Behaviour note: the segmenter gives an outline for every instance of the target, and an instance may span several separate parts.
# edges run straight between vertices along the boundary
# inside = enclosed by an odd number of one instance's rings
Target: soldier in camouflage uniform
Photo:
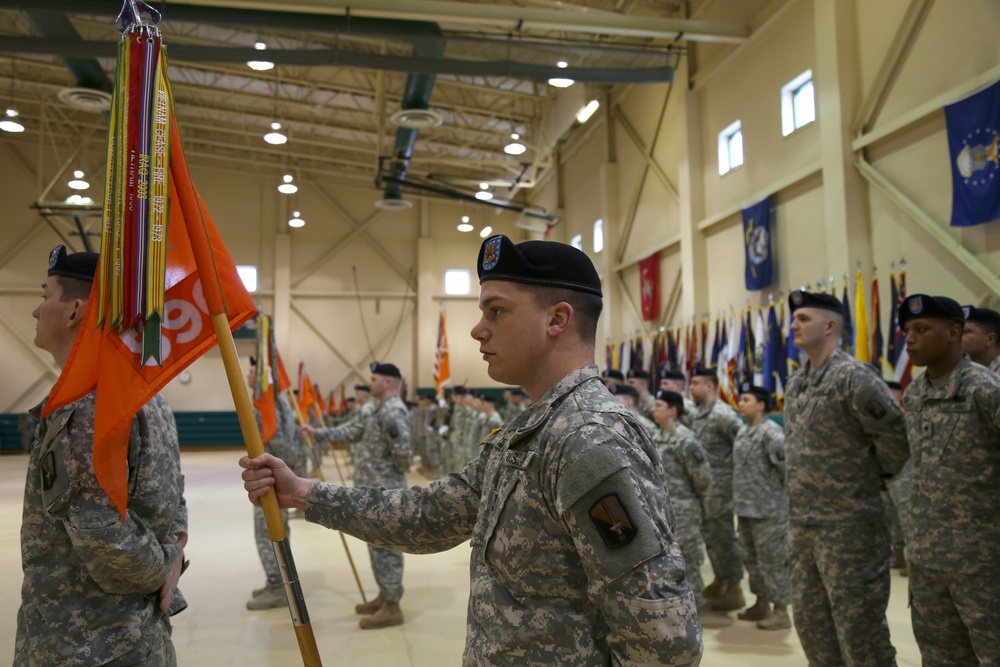
[[[963,307],[965,318],[965,325],[962,337],[962,349],[970,357],[973,362],[978,363],[988,368],[995,373],[1000,373],[1000,314],[993,310],[985,308],[977,308],[970,305]]]
[[[675,369],[670,369],[664,368],[660,374],[660,378],[659,388],[680,394],[684,399],[684,415],[680,418],[681,423],[690,429],[692,425],[692,417],[697,408],[696,404],[687,396],[686,377],[683,371]]]
[[[711,467],[706,454],[694,433],[678,421],[685,411],[683,396],[675,392],[660,389],[655,396],[653,414],[659,429],[654,439],[664,468],[664,477],[676,518],[675,534],[685,561],[687,582],[701,604],[703,585],[700,568],[704,560],[704,547],[700,528],[702,517],[701,505],[710,492],[711,482]]]
[[[481,321],[471,331],[487,361],[490,378],[502,383],[523,385],[534,402],[521,416],[487,439],[482,454],[462,471],[424,487],[397,490],[347,489],[297,478],[278,460],[267,456],[240,459],[249,499],[255,503],[274,486],[280,504],[306,508],[307,519],[384,545],[424,553],[446,550],[472,538],[471,585],[464,665],[648,665],[683,666],[699,664],[702,644],[694,597],[684,580],[684,563],[673,535],[673,515],[663,483],[659,455],[631,413],[608,394],[593,363],[596,328],[601,309],[600,279],[589,257],[568,245],[533,240],[516,246],[503,235],[485,240],[479,256]]]
[[[962,312],[957,303],[948,298],[912,295],[900,306],[899,323],[906,332],[906,347],[914,366],[926,366],[926,372],[911,383],[904,394],[905,416],[914,465],[910,498],[910,530],[907,547],[910,572],[909,586],[913,629],[925,667],[963,665],[1000,666],[1000,578],[1000,378],[962,355]]]
[[[839,347],[843,323],[840,301],[831,295],[795,291],[788,297],[796,346],[805,351],[809,360],[789,379],[785,399],[786,486],[790,505],[790,572],[795,626],[807,658],[814,667],[847,665],[890,667],[896,663],[885,616],[890,586],[889,566],[890,552],[887,520],[880,494],[881,478],[898,473],[909,456],[901,407],[874,368],[850,356]]]
[[[168,667],[176,665],[169,617],[187,607],[176,586],[184,565],[187,523],[176,426],[172,412],[162,397],[156,395],[133,417],[128,444],[128,505],[124,519],[95,476],[93,450],[95,397],[94,392],[51,413],[38,424],[30,449],[21,526],[22,596],[18,613],[13,666],[18,667],[81,667],[90,665]],[[95,253],[69,253],[60,245],[52,252],[42,302],[32,314],[37,319],[35,345],[51,354],[59,366],[65,365],[84,314],[99,258]],[[39,418],[43,403],[31,411]]]
[[[466,464],[465,457],[467,452],[466,441],[467,425],[472,416],[472,411],[468,404],[471,398],[465,386],[458,386],[453,389],[454,406],[447,432],[447,457],[445,457],[444,473],[460,471]]]
[[[421,473],[430,478],[439,477],[442,459],[441,437],[438,431],[439,409],[432,392],[421,392],[418,398],[420,417],[417,421],[422,433],[424,452],[421,462]],[[416,426],[412,436],[416,438]]]
[[[394,364],[371,362],[372,376],[370,385],[373,397],[380,401],[378,407],[364,420],[345,425],[323,429],[301,428],[321,442],[360,439],[357,448],[354,482],[355,487],[369,487],[379,493],[386,493],[388,489],[406,488],[405,474],[410,466],[412,455],[409,414],[399,394],[402,374]],[[378,596],[367,603],[357,605],[354,610],[363,617],[360,622],[361,629],[375,629],[403,624],[403,616],[399,603],[403,595],[403,555],[398,549],[375,546],[376,540],[365,540],[370,542],[369,553],[373,571],[379,590]]]
[[[740,387],[739,414],[748,421],[736,437],[733,458],[734,509],[738,520],[740,545],[744,564],[749,574],[750,591],[758,596],[754,605],[738,615],[741,620],[756,621],[759,628],[767,630],[787,629],[792,626],[786,610],[791,597],[788,567],[788,498],[785,486],[784,432],[778,424],[766,417],[771,398],[768,389],[745,383]]]
[[[266,523],[263,510],[259,507],[254,507],[254,533],[256,546],[266,579],[264,586],[254,590],[246,605],[248,610],[261,610],[286,606],[286,599],[280,570]],[[306,473],[306,453],[300,450],[296,436],[298,422],[286,397],[279,392],[275,397],[276,430],[274,434],[264,445],[264,451],[281,459],[293,470],[302,475]],[[256,360],[251,356],[247,380],[252,395],[256,388],[257,376]],[[281,509],[281,515],[286,533],[290,536],[289,515],[288,509]],[[259,432],[263,434],[261,412],[255,407],[253,411]]]
[[[660,429],[653,421],[639,414],[637,407],[639,395],[635,388],[628,384],[617,384],[609,387],[610,393],[618,398],[636,417],[642,427],[651,438],[655,438]]]
[[[745,607],[745,601],[742,590],[743,566],[734,525],[733,504],[733,446],[735,438],[743,423],[734,410],[718,398],[718,380],[714,369],[696,369],[691,380],[691,392],[697,407],[691,418],[691,430],[695,433],[709,457],[713,479],[711,494],[704,503],[703,535],[716,580],[704,590],[703,597],[711,602],[710,607],[717,611],[733,611]]]
[[[527,407],[524,401],[526,394],[522,388],[518,387],[510,390],[510,399],[504,410],[501,411],[503,417],[505,422],[511,421],[521,414]]]
[[[648,372],[640,369],[641,370],[629,370],[627,376],[627,383],[637,390],[636,410],[639,414],[651,422],[655,422],[652,415],[652,410],[656,399],[650,391],[650,376]]]

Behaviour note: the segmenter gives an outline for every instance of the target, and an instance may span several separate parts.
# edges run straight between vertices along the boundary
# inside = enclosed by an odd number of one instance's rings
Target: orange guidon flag
[[[225,313],[231,330],[255,316],[257,308],[238,275],[236,267],[190,177],[172,108],[171,113],[169,170],[169,208],[165,279],[165,309],[161,340],[162,366],[141,366],[142,334],[131,329],[119,334],[112,328],[97,329],[98,278],[72,352],[44,407],[44,416],[96,390],[94,458],[95,476],[124,517],[127,505],[127,452],[129,432],[134,414],[175,376],[218,343],[210,316]]]

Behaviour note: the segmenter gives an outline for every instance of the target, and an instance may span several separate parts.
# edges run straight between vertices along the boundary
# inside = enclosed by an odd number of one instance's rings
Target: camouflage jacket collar
[[[953,399],[959,394],[959,386],[964,376],[973,363],[968,357],[964,356],[960,362],[952,369],[946,384],[938,386],[932,384],[926,371],[912,383],[922,397],[932,397],[936,399]]]
[[[817,367],[813,368],[811,362],[807,359],[805,363],[802,367],[802,375],[804,380],[810,385],[815,386],[821,383],[826,373],[832,368],[845,362],[849,362],[852,358],[843,349],[838,347]]]
[[[532,404],[515,419],[516,429],[519,434],[531,431],[546,420],[553,408],[578,386],[588,381],[600,381],[597,365],[590,365],[572,371],[548,390],[537,402]]]
[[[29,414],[36,419],[41,419],[41,413],[49,397],[47,394],[46,396],[40,403],[33,407],[28,410]]]

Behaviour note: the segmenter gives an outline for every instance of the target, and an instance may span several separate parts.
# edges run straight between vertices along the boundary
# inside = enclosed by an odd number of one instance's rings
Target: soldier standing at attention
[[[756,621],[759,628],[767,630],[789,629],[791,625],[786,609],[791,597],[788,568],[788,500],[785,484],[784,432],[778,424],[766,417],[771,395],[767,389],[743,383],[740,390],[740,415],[748,421],[737,435],[733,454],[734,508],[738,521],[738,532],[743,561],[748,572],[751,592],[757,595],[755,605],[737,615],[742,620]]]
[[[629,370],[627,383],[636,389],[638,396],[636,404],[637,412],[649,421],[653,421],[652,410],[655,400],[654,396],[650,392],[650,376],[648,372],[640,369],[641,370]]]
[[[471,538],[471,580],[464,666],[493,665],[637,665],[692,666],[699,664],[703,645],[694,597],[684,579],[684,563],[673,533],[673,518],[656,449],[630,412],[606,392],[594,363],[596,329],[602,306],[600,278],[588,255],[566,244],[533,240],[516,245],[503,235],[484,241],[478,259],[481,319],[472,330],[493,381],[524,386],[533,403],[523,414],[487,439],[480,456],[458,473],[428,485],[402,489],[343,488],[295,477],[280,460],[267,456],[240,459],[248,497],[255,503],[273,487],[280,505],[306,507],[306,519],[387,546],[423,553],[444,551]]]
[[[790,573],[795,626],[809,664],[815,667],[892,667],[896,662],[885,615],[890,589],[890,544],[888,523],[880,493],[882,477],[898,474],[909,455],[901,407],[872,366],[855,359],[839,348],[843,325],[841,302],[832,295],[795,291],[788,298],[796,347],[806,352],[807,362],[789,379],[785,399],[786,486],[790,505]]]
[[[685,411],[683,396],[675,392],[661,390],[656,393],[653,411],[654,418],[659,428],[654,440],[664,468],[664,477],[676,518],[675,534],[685,561],[687,583],[701,605],[701,594],[704,587],[699,567],[704,561],[704,547],[701,532],[702,513],[701,506],[711,489],[711,468],[706,454],[694,433],[678,421]]]
[[[145,667],[174,667],[176,663],[169,618],[188,606],[176,586],[185,565],[184,548],[187,542],[187,520],[175,419],[165,400],[157,394],[133,416],[128,445],[128,507],[124,519],[95,476],[93,451],[95,396],[93,392],[43,418],[37,427],[30,447],[21,530],[23,580],[14,651],[14,667],[100,665],[141,665]],[[61,368],[66,364],[84,316],[98,263],[97,253],[68,253],[60,244],[51,253],[41,302],[32,314],[37,321],[34,345],[50,354]],[[30,410],[37,419],[44,403]]]
[[[371,366],[372,375],[370,385],[372,396],[380,402],[377,408],[367,417],[345,425],[320,429],[304,426],[299,430],[323,442],[360,439],[356,448],[357,454],[354,481],[355,487],[367,487],[377,493],[385,493],[387,489],[406,488],[405,474],[410,466],[412,451],[410,443],[410,423],[408,411],[400,396],[401,373],[394,364],[373,362]],[[369,553],[374,576],[379,589],[379,595],[368,603],[356,605],[355,612],[365,617],[360,620],[361,629],[375,629],[403,624],[403,616],[399,603],[403,594],[403,554],[395,549],[378,547],[369,543]],[[312,519],[307,511],[306,520]]]
[[[904,395],[905,419],[914,462],[910,492],[907,548],[912,625],[925,667],[964,665],[990,667],[1000,666],[1000,613],[996,604],[1000,596],[1000,523],[1000,377],[963,356],[963,314],[959,304],[948,298],[913,294],[900,307],[899,324],[906,332],[906,349],[914,365],[926,367],[926,372],[909,384]]]
[[[676,392],[682,396],[684,400],[684,412],[680,419],[681,423],[691,429],[691,421],[693,413],[697,410],[697,407],[687,394],[687,382],[686,377],[683,371],[676,369],[668,369],[664,368],[660,374],[659,389]]]
[[[703,535],[716,580],[703,591],[704,598],[709,601],[711,609],[718,611],[732,611],[744,608],[745,602],[741,585],[743,567],[734,526],[733,501],[733,447],[736,435],[744,423],[731,407],[718,399],[718,382],[715,369],[696,369],[691,380],[691,393],[697,407],[691,418],[691,428],[707,453],[711,465],[713,481],[711,494],[704,503]]]
[[[995,373],[1000,373],[1000,314],[993,310],[984,308],[977,308],[970,305],[963,307],[965,319],[965,325],[962,337],[962,349],[973,361],[986,367]]]

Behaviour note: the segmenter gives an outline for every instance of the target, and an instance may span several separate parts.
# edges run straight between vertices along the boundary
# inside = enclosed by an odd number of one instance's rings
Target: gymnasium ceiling
[[[188,156],[241,170],[292,172],[314,179],[352,179],[373,182],[380,173],[471,194],[486,180],[501,198],[517,199],[551,168],[555,146],[573,129],[574,104],[558,103],[560,99],[587,101],[624,82],[669,81],[678,57],[694,42],[739,44],[751,33],[747,25],[683,19],[688,4],[677,0],[595,0],[572,2],[549,0],[352,0],[184,0],[150,3],[163,14],[159,25],[168,53],[176,112]],[[3,134],[2,140],[59,151],[63,158],[78,147],[103,148],[107,122],[100,111],[80,109],[66,102],[68,88],[109,89],[114,70],[115,18],[121,8],[120,0],[0,0],[0,107],[16,106],[26,130],[22,135]],[[441,117],[441,125],[418,130],[409,160],[399,160],[400,130],[391,118],[405,106],[429,108]],[[263,140],[272,122],[280,122],[289,141],[274,147]],[[503,151],[515,132],[527,151],[515,157]],[[578,81],[571,88],[557,89],[546,82],[555,75]],[[257,72],[246,65],[247,60],[275,61],[275,68]],[[77,91],[69,97],[86,102],[94,95]],[[268,46],[265,52],[253,48],[259,40]]]

